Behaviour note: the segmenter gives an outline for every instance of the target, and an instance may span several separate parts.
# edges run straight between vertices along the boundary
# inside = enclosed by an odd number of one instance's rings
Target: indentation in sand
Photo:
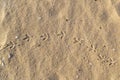
[[[0,3],[0,50],[1,50],[6,42],[7,38],[7,36],[9,29],[8,28],[3,26],[2,23],[5,17],[5,8],[6,6],[4,2],[2,3]]]
[[[120,15],[120,2],[116,4],[115,7],[116,11],[119,17]]]

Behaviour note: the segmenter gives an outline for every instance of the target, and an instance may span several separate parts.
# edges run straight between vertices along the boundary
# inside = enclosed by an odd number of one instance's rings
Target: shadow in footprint
[[[106,22],[108,20],[109,16],[108,12],[105,10],[104,9],[100,16],[101,21]]]
[[[57,74],[55,73],[53,73],[49,75],[48,80],[59,80],[59,78]]]
[[[116,4],[115,8],[117,12],[118,16],[120,16],[120,2],[117,4]]]

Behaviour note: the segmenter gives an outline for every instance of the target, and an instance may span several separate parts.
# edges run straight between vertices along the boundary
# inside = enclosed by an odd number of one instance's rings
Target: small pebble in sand
[[[13,54],[11,53],[9,54],[8,55],[8,59],[12,58],[13,56]]]
[[[3,57],[2,60],[3,61],[6,59]]]
[[[5,65],[3,60],[4,59],[0,60],[0,65],[3,66]]]
[[[18,39],[18,36],[15,36],[15,39]]]
[[[92,66],[93,65],[90,61],[89,65]]]
[[[42,18],[43,17],[38,17],[38,20],[41,20]]]
[[[115,48],[111,49],[114,51],[115,51]]]
[[[76,79],[80,78],[79,77],[79,75],[76,75]]]
[[[4,66],[5,65],[3,61],[1,65]]]
[[[8,56],[8,59],[12,58],[11,57],[10,53]]]

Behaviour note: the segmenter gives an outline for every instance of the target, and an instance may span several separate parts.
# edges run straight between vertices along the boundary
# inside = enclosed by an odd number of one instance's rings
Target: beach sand
[[[120,22],[120,0],[0,0],[0,80],[120,80]]]

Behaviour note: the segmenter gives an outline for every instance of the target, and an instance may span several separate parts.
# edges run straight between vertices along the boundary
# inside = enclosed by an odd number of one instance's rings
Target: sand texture
[[[0,0],[0,80],[120,80],[120,0]]]

